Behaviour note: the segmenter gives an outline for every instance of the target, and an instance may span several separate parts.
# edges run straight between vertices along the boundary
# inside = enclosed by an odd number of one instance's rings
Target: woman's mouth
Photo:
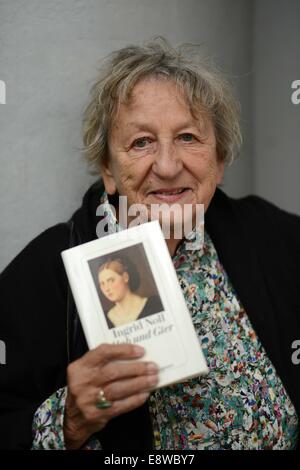
[[[165,202],[174,202],[179,201],[182,199],[190,192],[190,188],[187,188],[182,187],[178,188],[160,188],[156,190],[149,193],[149,195],[154,196],[155,199]]]

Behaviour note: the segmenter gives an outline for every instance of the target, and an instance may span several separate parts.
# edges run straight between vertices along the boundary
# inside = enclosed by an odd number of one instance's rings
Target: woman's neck
[[[135,294],[128,290],[123,299],[118,302],[116,302],[117,309],[121,312],[123,311],[126,312],[130,311],[130,310],[137,301],[141,299],[141,297]]]

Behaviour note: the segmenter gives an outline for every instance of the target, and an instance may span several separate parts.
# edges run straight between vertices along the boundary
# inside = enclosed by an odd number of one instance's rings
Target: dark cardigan
[[[70,222],[57,225],[45,231],[30,243],[9,265],[0,276],[0,339],[6,343],[6,365],[0,365],[0,449],[30,449],[32,440],[31,426],[34,412],[43,401],[55,391],[66,384],[66,369],[68,362],[82,355],[87,348],[69,289],[60,254],[62,250],[74,245],[95,239],[97,222],[96,211],[103,188],[102,182],[98,182],[91,187],[84,198],[82,207],[74,214]],[[223,265],[266,351],[284,384],[300,417],[300,367],[291,362],[293,340],[300,340],[300,218],[281,210],[260,198],[253,196],[236,200],[228,197],[218,188],[206,213],[205,225]],[[113,419],[99,435],[104,449],[151,449],[152,441],[150,418],[147,404],[132,412]]]

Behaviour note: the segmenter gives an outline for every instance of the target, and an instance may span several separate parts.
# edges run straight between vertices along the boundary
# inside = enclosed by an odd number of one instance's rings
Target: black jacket
[[[8,266],[0,276],[0,339],[6,343],[6,365],[0,365],[0,449],[30,449],[32,440],[31,429],[33,414],[40,404],[56,390],[66,384],[66,368],[68,363],[83,354],[87,348],[69,289],[60,254],[65,248],[96,239],[96,225],[100,219],[95,214],[103,188],[101,181],[93,185],[85,195],[82,206],[73,216],[69,223],[61,223],[45,231],[30,243]],[[206,228],[212,239],[222,263],[261,341],[284,384],[300,416],[300,366],[291,362],[293,340],[300,340],[300,218],[281,210],[262,199],[254,196],[236,200],[227,196],[218,188],[206,213]],[[151,449],[151,429],[148,409],[146,404],[135,411],[112,420],[99,435],[104,449]]]

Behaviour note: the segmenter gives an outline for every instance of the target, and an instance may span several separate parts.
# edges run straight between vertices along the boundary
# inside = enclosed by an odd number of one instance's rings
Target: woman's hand
[[[65,409],[64,428],[65,443],[67,449],[79,449],[93,433],[102,430],[111,418],[130,411],[142,405],[148,398],[150,390],[154,388],[158,381],[158,367],[153,363],[132,360],[143,357],[144,351],[142,347],[128,344],[116,345],[104,344],[86,353],[81,359],[71,363],[67,370],[67,380],[68,390]],[[112,403],[111,408],[97,409],[96,404],[98,400],[100,388],[104,392],[106,399]]]

